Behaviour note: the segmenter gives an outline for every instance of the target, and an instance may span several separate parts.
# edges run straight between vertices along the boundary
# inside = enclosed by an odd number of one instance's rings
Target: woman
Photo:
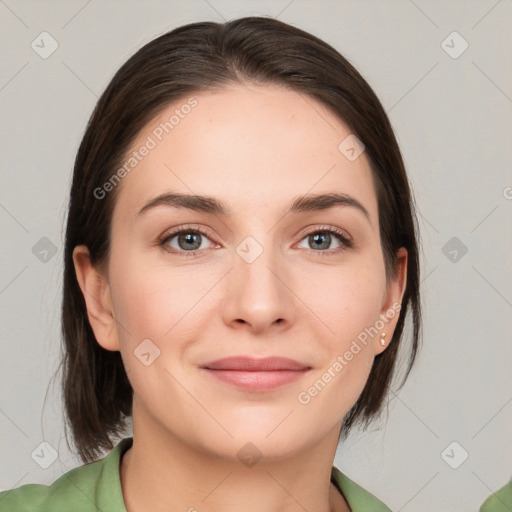
[[[62,320],[65,347],[64,390],[66,411],[78,454],[86,464],[67,473],[50,486],[28,484],[0,495],[0,510],[225,511],[237,509],[275,511],[389,511],[386,505],[332,466],[338,442],[356,423],[366,427],[382,408],[393,374],[407,312],[411,314],[413,326],[406,377],[418,350],[420,324],[419,269],[415,219],[409,186],[397,142],[381,103],[359,73],[333,48],[312,35],[271,18],[249,17],[223,23],[195,23],[180,27],[148,43],[121,67],[100,99],[89,122],[75,162],[66,233]],[[131,416],[134,432],[115,446],[111,439],[123,434]],[[104,451],[114,448],[106,458],[95,460]]]

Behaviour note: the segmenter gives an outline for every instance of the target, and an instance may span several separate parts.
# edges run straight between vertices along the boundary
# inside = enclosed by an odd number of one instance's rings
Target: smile
[[[248,391],[257,392],[269,391],[293,382],[304,376],[311,368],[292,359],[280,357],[274,357],[259,359],[255,359],[247,356],[226,358],[211,362],[202,366],[201,368],[217,379]]]

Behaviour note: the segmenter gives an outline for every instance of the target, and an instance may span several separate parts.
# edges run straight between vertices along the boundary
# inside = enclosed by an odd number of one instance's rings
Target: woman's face
[[[250,441],[265,456],[279,458],[312,446],[328,435],[337,439],[342,419],[359,396],[367,380],[375,356],[386,348],[380,342],[382,331],[391,340],[403,291],[406,253],[401,249],[397,279],[387,283],[379,233],[377,201],[368,159],[350,136],[350,130],[314,98],[276,86],[234,85],[219,92],[194,93],[168,107],[142,130],[125,159],[134,158],[122,174],[112,220],[108,278],[92,269],[85,280],[90,321],[100,345],[109,350],[120,350],[135,396],[133,417],[151,433],[167,434],[187,444],[224,457],[235,457],[240,448]],[[213,369],[224,367],[211,362],[236,355],[252,358],[285,357],[296,361],[303,370],[248,372]],[[325,194],[338,194],[342,201],[313,202],[310,208],[291,207],[302,195],[309,199]],[[190,196],[207,196],[226,207],[223,213]],[[94,313],[93,296],[107,308]],[[187,209],[184,199],[172,199],[169,194],[189,196]],[[82,268],[76,256],[77,272]]]

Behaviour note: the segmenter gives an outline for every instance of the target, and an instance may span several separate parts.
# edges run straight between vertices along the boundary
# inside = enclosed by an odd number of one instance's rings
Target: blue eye
[[[168,252],[182,256],[198,256],[198,253],[212,247],[205,246],[206,240],[211,241],[207,234],[200,229],[188,227],[182,227],[168,234],[166,234],[160,239],[159,244]],[[349,236],[343,231],[333,228],[316,228],[317,230],[311,231],[304,236],[301,241],[306,240],[310,247],[305,247],[310,253],[326,255],[331,255],[353,247],[353,243]],[[334,248],[330,247],[333,241],[338,241],[338,246]],[[174,239],[176,243],[172,243]]]
[[[209,239],[206,233],[198,229],[180,229],[165,236],[161,241],[161,245],[168,251],[170,246],[172,248],[171,252],[187,256],[192,256],[196,255],[196,252],[205,248],[203,244],[204,238]],[[169,243],[175,238],[178,247],[173,246]]]
[[[352,242],[344,232],[331,228],[325,229],[318,229],[307,234],[302,240],[307,240],[307,243],[314,248],[312,249],[306,248],[309,250],[316,253],[323,253],[331,254],[334,252],[338,252],[343,249],[352,247]],[[338,241],[339,246],[334,248],[330,248],[333,238]]]

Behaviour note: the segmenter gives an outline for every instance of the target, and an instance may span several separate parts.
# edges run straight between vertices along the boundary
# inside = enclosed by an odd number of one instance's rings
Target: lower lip
[[[249,391],[260,392],[272,390],[300,379],[309,369],[297,371],[287,370],[263,371],[250,371],[228,370],[214,370],[206,369],[206,371],[218,379]]]

